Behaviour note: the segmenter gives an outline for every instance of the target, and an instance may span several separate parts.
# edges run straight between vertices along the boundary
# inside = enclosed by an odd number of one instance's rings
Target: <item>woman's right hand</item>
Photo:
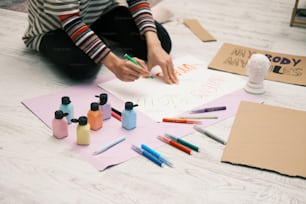
[[[137,58],[133,58],[142,65],[141,66],[141,67],[125,59],[121,59],[111,52],[102,60],[102,63],[113,73],[114,73],[117,78],[123,81],[128,82],[134,81],[140,78],[141,77],[147,77],[151,74],[150,73],[147,68],[147,67],[143,61]]]

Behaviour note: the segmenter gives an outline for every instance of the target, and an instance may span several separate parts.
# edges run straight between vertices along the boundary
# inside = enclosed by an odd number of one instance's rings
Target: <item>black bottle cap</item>
[[[105,93],[103,93],[98,96],[96,97],[99,97],[100,101],[99,104],[102,105],[106,104],[108,100],[108,95]]]
[[[86,116],[82,116],[77,119],[71,119],[71,122],[75,123],[79,123],[79,125],[87,125],[87,117]]]
[[[131,102],[125,102],[125,109],[128,110],[132,110],[133,108],[133,103]]]
[[[92,102],[90,106],[90,110],[93,111],[98,111],[99,109],[99,104],[95,102]]]
[[[55,111],[55,119],[62,119],[64,116],[65,118],[65,116],[62,110],[59,110]]]
[[[79,125],[87,125],[87,117],[86,116],[83,116],[79,117],[79,118],[78,122],[79,120]]]
[[[61,99],[63,105],[67,105],[71,103],[70,98],[67,96],[63,96]]]

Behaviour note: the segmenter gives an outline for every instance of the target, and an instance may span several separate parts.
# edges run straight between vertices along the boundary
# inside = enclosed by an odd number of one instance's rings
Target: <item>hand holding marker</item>
[[[142,67],[140,63],[139,63],[130,56],[127,54],[125,54],[124,57],[125,58],[133,63],[138,66]],[[154,76],[153,75],[149,75],[148,78],[154,78]]]

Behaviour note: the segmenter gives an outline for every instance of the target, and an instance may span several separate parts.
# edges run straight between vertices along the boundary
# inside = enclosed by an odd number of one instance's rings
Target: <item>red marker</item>
[[[177,142],[162,136],[158,136],[159,139],[164,142],[184,152],[188,154],[191,154],[191,149],[188,148],[178,143]]]
[[[117,120],[121,121],[121,116],[113,111],[111,113],[112,117],[116,118]]]
[[[179,123],[194,124],[200,124],[201,122],[202,121],[194,120],[187,119],[177,118],[163,118],[162,121],[165,122]]]

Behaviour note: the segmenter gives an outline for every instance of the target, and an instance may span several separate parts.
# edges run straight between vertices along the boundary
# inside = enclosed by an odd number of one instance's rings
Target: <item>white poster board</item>
[[[174,65],[178,74],[179,84],[173,85],[169,85],[163,82],[158,76],[161,71],[160,67],[156,67],[151,71],[155,78],[142,78],[134,82],[123,82],[116,78],[107,82],[99,84],[99,86],[124,101],[131,101],[139,105],[137,109],[142,111],[148,115],[156,121],[161,121],[163,117],[173,117],[197,107],[217,98],[241,88],[246,84],[246,80],[240,76],[213,70],[207,70],[207,63],[190,56],[185,56],[185,57],[174,59]]]

